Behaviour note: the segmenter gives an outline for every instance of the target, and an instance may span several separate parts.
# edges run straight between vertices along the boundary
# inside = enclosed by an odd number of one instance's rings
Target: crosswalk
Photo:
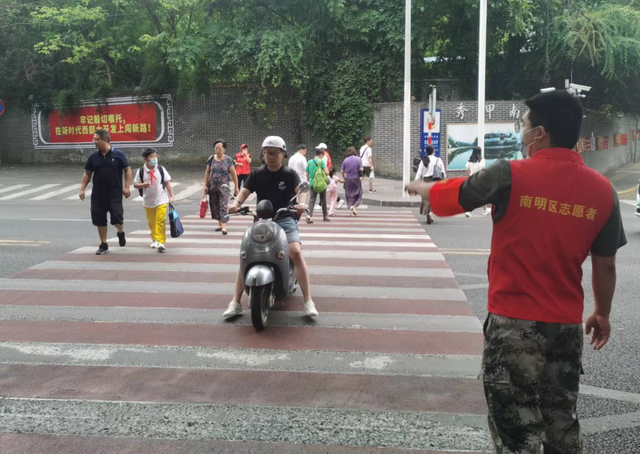
[[[164,255],[149,248],[149,232],[143,229],[127,233],[128,245],[120,249],[112,238],[109,255],[95,256],[95,246],[79,248],[55,260],[45,262],[0,280],[0,377],[6,377],[0,390],[0,443],[11,452],[256,453],[477,453],[490,451],[482,386],[478,379],[483,331],[443,256],[411,212],[369,210],[356,217],[340,214],[329,223],[300,224],[301,237],[319,316],[315,321],[302,316],[302,299],[299,294],[277,303],[266,331],[255,333],[248,313],[230,322],[221,318],[234,286],[241,237],[252,219],[234,216],[228,225],[228,237],[214,231],[217,222],[184,213],[182,219],[186,234],[177,239],[168,239]]]
[[[71,201],[80,202],[78,195],[80,183],[69,184],[61,183],[48,183],[44,184],[36,183],[20,183],[22,184],[0,185],[0,202],[5,201],[34,202],[51,201],[55,202],[62,201]],[[188,184],[179,182],[172,182],[176,201],[193,200],[197,200],[203,193],[203,185],[199,183]],[[134,202],[139,205],[142,201],[142,197],[138,196],[138,190],[131,186],[131,197],[123,200],[126,203]],[[91,197],[92,188],[90,184],[85,192],[87,200]]]

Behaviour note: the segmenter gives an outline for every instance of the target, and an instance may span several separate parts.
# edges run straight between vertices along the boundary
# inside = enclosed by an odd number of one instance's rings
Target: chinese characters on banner
[[[597,210],[591,207],[589,208],[578,204],[574,205],[541,197],[536,197],[525,195],[520,197],[520,207],[522,208],[539,210],[559,215],[585,219],[590,221],[594,221],[597,215]]]
[[[118,105],[81,107],[72,114],[61,116],[59,111],[51,111],[49,115],[49,125],[50,143],[81,143],[92,142],[93,136],[96,130],[103,129],[110,133],[112,142],[126,142],[153,141],[157,139],[156,128],[156,105],[151,103],[143,104],[124,104]]]

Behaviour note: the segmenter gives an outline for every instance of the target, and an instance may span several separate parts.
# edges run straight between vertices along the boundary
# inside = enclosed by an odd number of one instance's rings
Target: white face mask
[[[523,132],[523,138],[521,152],[524,158],[526,159],[530,157],[529,154],[529,148],[534,142],[535,144],[535,140],[529,144],[525,144],[524,141],[524,137],[527,133],[536,129],[540,127],[541,126],[537,126],[535,127]]]

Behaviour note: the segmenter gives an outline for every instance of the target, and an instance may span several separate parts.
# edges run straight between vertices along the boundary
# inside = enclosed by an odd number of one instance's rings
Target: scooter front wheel
[[[263,286],[251,287],[249,291],[249,298],[251,309],[251,313],[252,323],[256,331],[259,332],[263,330],[268,324],[268,316],[269,310],[272,304],[272,299],[274,298],[272,290],[273,286],[273,282]]]

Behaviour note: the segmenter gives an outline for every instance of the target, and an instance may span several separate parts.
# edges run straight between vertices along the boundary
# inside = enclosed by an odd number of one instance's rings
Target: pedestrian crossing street
[[[110,253],[96,257],[96,245],[88,245],[0,280],[0,435],[4,452],[269,453],[381,453],[476,453],[490,451],[482,384],[478,379],[483,331],[442,254],[411,212],[368,210],[355,218],[340,213],[328,223],[300,224],[303,253],[309,266],[313,298],[321,315],[316,320],[302,317],[302,297],[298,294],[276,304],[266,331],[255,333],[248,312],[230,322],[221,318],[233,290],[241,238],[252,219],[234,216],[228,225],[228,237],[214,231],[218,222],[181,212],[185,233],[178,239],[168,238],[165,254],[149,248],[149,232],[144,229],[127,232],[128,246],[121,248],[110,238]]]

